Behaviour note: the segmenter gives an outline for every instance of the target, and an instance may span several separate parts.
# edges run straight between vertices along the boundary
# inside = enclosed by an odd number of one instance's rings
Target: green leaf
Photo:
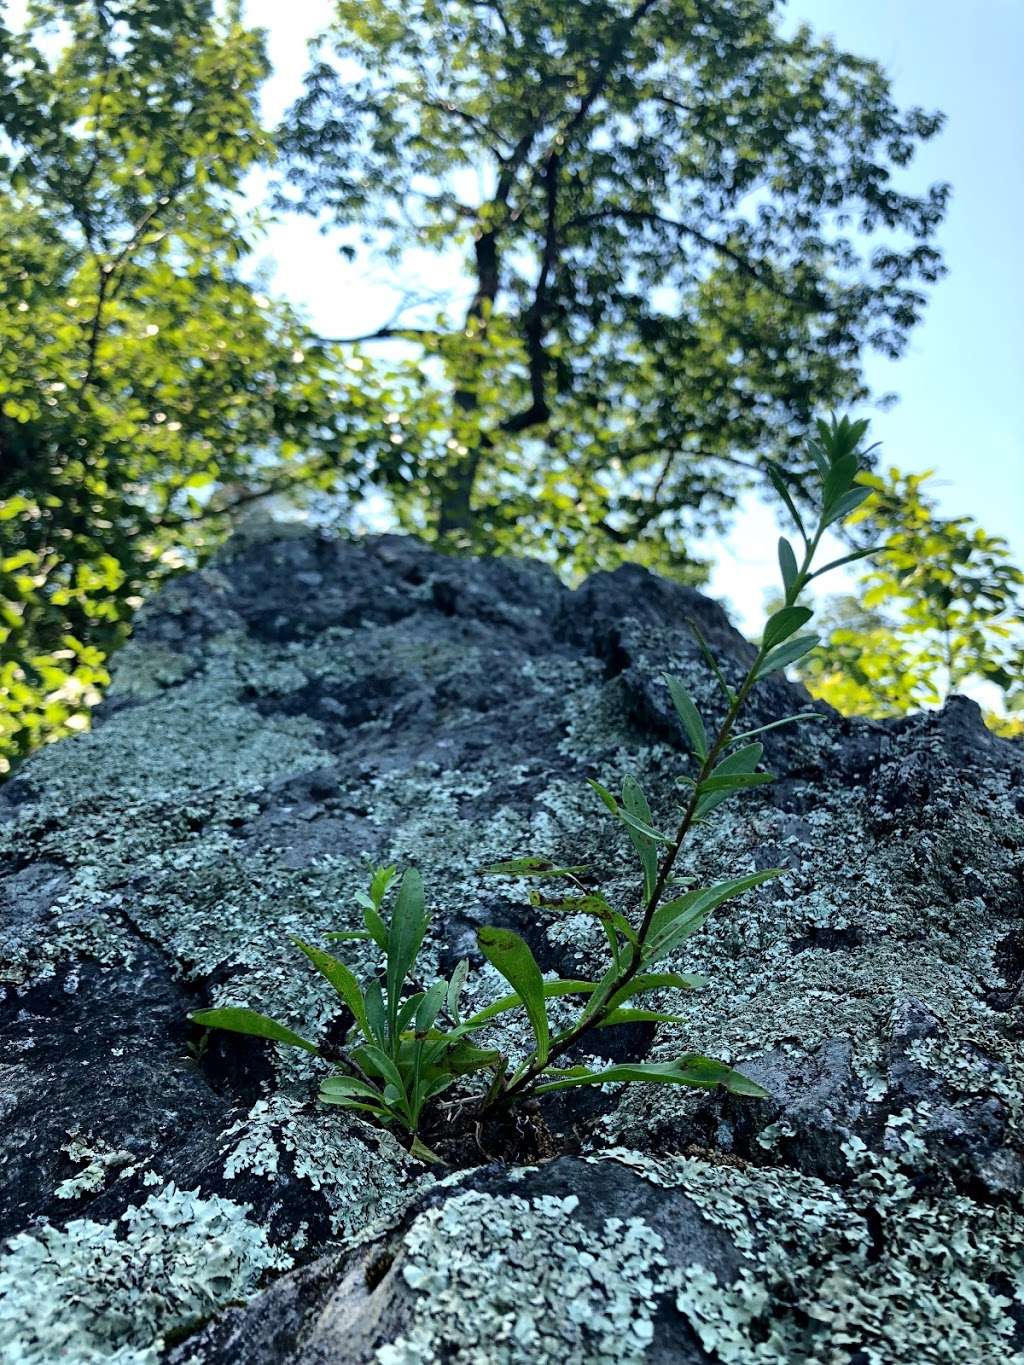
[[[759,743],[752,743],[733,750],[717,764],[710,777],[736,773],[753,773],[763,756],[763,746]]]
[[[685,686],[678,679],[666,674],[664,677],[669,689],[672,701],[696,756],[702,760],[707,756],[708,744],[706,728],[697,708]]]
[[[357,979],[348,967],[329,954],[296,938],[292,941],[304,952],[318,970],[332,986],[347,1006],[360,1030],[369,1041],[372,1037],[366,1014],[362,989]]]
[[[461,1025],[466,1029],[475,1029],[483,1026],[498,1015],[521,1006],[522,1000],[518,993],[502,997],[475,1013]],[[595,983],[583,980],[565,979],[557,979],[543,982],[545,998],[558,997],[575,994],[586,994],[595,990]]]
[[[360,1048],[353,1054],[363,1070],[373,1072],[397,1091],[399,1098],[407,1103],[405,1084],[396,1064],[383,1049],[373,1045],[367,1045]]]
[[[782,874],[786,869],[767,869],[722,882],[712,887],[688,892],[684,896],[660,906],[652,919],[651,929],[643,955],[644,963],[651,963],[673,950],[700,928],[711,912],[724,902]]]
[[[657,856],[657,842],[670,843],[668,839],[652,827],[650,807],[638,783],[630,776],[624,780],[622,794],[623,808],[619,813],[621,818],[630,817],[626,821],[628,833],[640,860],[644,876],[645,896],[649,898],[656,884],[658,867]]]
[[[668,988],[688,990],[699,989],[707,985],[707,979],[698,975],[669,972],[638,974],[612,995],[608,1003],[610,1008],[617,1008],[626,1001],[639,994]]]
[[[821,442],[812,440],[808,444],[808,448],[814,460],[822,479],[826,478],[831,468],[831,457],[828,451]]]
[[[318,1097],[321,1103],[334,1105],[352,1111],[356,1111],[369,1114],[381,1125],[389,1123],[397,1118],[399,1122],[405,1123],[403,1116],[395,1114],[390,1108],[386,1107],[382,1097],[379,1104],[372,1104],[344,1094],[328,1094],[321,1092]]]
[[[422,1033],[431,1028],[435,1021],[444,1001],[448,983],[442,979],[434,983],[424,995],[416,1011],[415,1026],[417,1032]]]
[[[741,772],[712,775],[699,784],[698,790],[701,794],[723,792],[769,783],[774,780],[774,775],[770,773]]]
[[[440,1076],[422,1080],[417,1089],[415,1098],[417,1110],[421,1110],[424,1104],[451,1086],[456,1078],[453,1074],[445,1074]]]
[[[716,678],[729,705],[733,704],[735,700],[735,694],[725,678],[697,622],[692,617],[687,619],[688,626],[691,631],[706,662]]]
[[[464,1075],[492,1067],[500,1061],[501,1055],[497,1050],[478,1047],[466,1040],[460,1040],[447,1050],[446,1065],[454,1075]]]
[[[193,1022],[205,1027],[214,1027],[251,1036],[265,1038],[281,1043],[299,1047],[311,1053],[318,1053],[317,1046],[268,1016],[244,1007],[224,1007],[193,1011],[189,1017]]]
[[[557,876],[561,877],[576,876],[589,870],[586,865],[562,867],[547,859],[537,856],[528,856],[489,865],[480,870],[485,875],[502,875],[520,877]]]
[[[763,660],[756,674],[758,680],[773,672],[786,667],[808,653],[820,643],[818,635],[805,635],[789,640],[770,651]]]
[[[369,935],[381,951],[386,953],[388,949],[389,934],[388,929],[384,921],[376,910],[367,905],[364,909],[364,921]]]
[[[397,874],[397,866],[386,866],[374,870],[371,880],[369,894],[373,907],[379,910],[388,889]]]
[[[410,1155],[427,1164],[443,1165],[443,1159],[426,1146],[418,1136],[413,1135],[409,1149]]]
[[[683,1017],[641,1008],[616,1009],[602,1018],[597,1026],[601,1028],[633,1023],[654,1022],[682,1023],[687,1022]]]
[[[369,1027],[374,1037],[382,1044],[386,1041],[388,1033],[387,1024],[387,1018],[380,981],[375,978],[368,986],[364,996],[364,1000]]]
[[[753,773],[763,755],[763,746],[757,742],[734,750],[718,763],[713,771],[700,787],[700,798],[695,808],[694,815],[696,819],[703,818],[729,797],[730,787],[719,784],[718,789],[708,789],[707,781],[738,773]]]
[[[541,1094],[581,1084],[602,1084],[619,1082],[668,1083],[709,1090],[721,1086],[731,1093],[756,1098],[767,1098],[767,1092],[749,1078],[716,1060],[695,1054],[687,1054],[671,1062],[625,1064],[613,1066],[598,1072],[583,1067],[573,1068],[557,1073],[557,1079],[537,1085],[534,1093]]]
[[[780,644],[809,621],[813,614],[813,609],[803,606],[791,605],[783,608],[771,616],[765,626],[762,639],[762,648],[769,650]]]
[[[468,977],[469,967],[468,960],[464,958],[458,963],[453,971],[446,993],[446,1004],[447,1012],[453,1022],[457,1025],[460,1020],[458,1004],[462,990]]]
[[[530,896],[531,905],[546,910],[569,914],[589,914],[601,920],[606,929],[616,930],[631,942],[636,942],[636,934],[631,924],[620,912],[616,911],[600,893],[595,892],[577,896],[567,896],[554,899],[542,896],[534,891]]]
[[[858,469],[858,458],[856,454],[841,456],[830,468],[823,484],[823,503],[826,516],[841,497],[849,490]]]
[[[549,1045],[549,1031],[545,1002],[544,982],[541,972],[527,943],[512,930],[484,926],[478,932],[478,943],[485,957],[510,984],[521,1000],[531,1024],[536,1039],[538,1060],[542,1062],[546,1059]]]
[[[820,712],[809,712],[795,714],[750,730],[734,736],[734,742],[739,742],[774,729],[790,724],[808,720],[821,721],[827,719],[826,715]]]
[[[785,537],[780,537],[778,544],[778,557],[784,588],[788,599],[794,595],[794,588],[799,575],[799,568],[795,553],[791,544]]]
[[[578,1027],[586,1021],[599,1016],[609,1007],[610,997],[622,970],[619,962],[613,961],[599,981],[593,985],[588,999],[574,1026]]]
[[[451,1034],[442,1033],[435,1027],[430,1027],[422,1035],[412,1034],[403,1037],[399,1049],[399,1060],[400,1066],[407,1062],[425,1076],[445,1074],[445,1068],[442,1059],[445,1053],[454,1044]]]
[[[420,991],[415,993],[400,1003],[399,1009],[394,1024],[394,1037],[398,1037],[407,1029],[414,1014],[424,998],[424,992]]]
[[[320,1084],[320,1097],[342,1095],[348,1096],[357,1095],[379,1102],[381,1098],[380,1092],[365,1080],[349,1075],[336,1075],[324,1079]]]
[[[811,580],[821,576],[832,570],[873,555],[883,553],[884,547],[873,547],[858,550],[831,561],[810,575]]]
[[[630,831],[634,832],[647,840],[666,845],[670,845],[672,841],[671,837],[656,829],[645,820],[633,814],[628,810],[620,807],[618,816]]]
[[[324,937],[333,941],[375,941],[369,931],[332,931],[325,934]]]
[[[615,798],[609,790],[594,779],[587,779],[589,785],[593,788],[609,811],[613,814],[618,814],[618,804]]]
[[[415,961],[427,927],[422,879],[417,869],[408,868],[403,876],[390,924],[387,952],[387,994],[389,1017],[393,1022],[397,1017],[400,994],[404,982]]]
[[[826,511],[824,518],[824,525],[828,526],[852,513],[858,507],[870,496],[873,490],[866,487],[857,487],[840,497],[836,503]]]
[[[793,518],[796,525],[805,542],[808,538],[800,515],[781,474],[774,464],[768,463],[766,467],[768,475],[776,491],[783,500]]]
[[[645,961],[651,960],[651,955],[658,946],[660,938],[672,927],[679,933],[674,936],[672,946],[676,946],[701,926],[710,911],[699,908],[693,912],[694,903],[703,895],[703,888],[697,888],[658,906],[652,918],[643,955]]]

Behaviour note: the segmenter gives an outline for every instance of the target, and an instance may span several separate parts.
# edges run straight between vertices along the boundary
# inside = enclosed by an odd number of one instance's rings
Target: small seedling
[[[745,678],[733,689],[696,626],[699,647],[724,694],[725,718],[712,734],[681,680],[667,676],[669,695],[689,744],[696,771],[679,778],[687,794],[668,833],[655,818],[639,783],[627,776],[618,798],[597,781],[590,784],[610,816],[623,824],[640,863],[641,881],[633,904],[617,907],[583,877],[586,867],[560,866],[536,854],[490,865],[487,874],[568,886],[554,897],[532,892],[529,899],[536,908],[595,916],[608,943],[608,967],[598,980],[545,980],[527,942],[511,929],[484,927],[477,934],[480,952],[508,982],[512,992],[464,1019],[458,1006],[469,968],[463,959],[450,976],[425,989],[416,982],[415,965],[429,923],[419,873],[409,868],[402,878],[389,918],[383,908],[397,869],[375,869],[367,892],[359,895],[365,928],[327,937],[373,941],[382,956],[381,971],[364,986],[346,965],[322,949],[296,939],[296,944],[334,988],[353,1018],[344,1047],[332,1052],[253,1010],[231,1007],[197,1011],[191,1017],[197,1024],[273,1039],[320,1055],[338,1068],[321,1082],[320,1100],[367,1114],[378,1124],[407,1133],[411,1152],[425,1160],[437,1160],[419,1136],[426,1107],[461,1077],[485,1072],[487,1078],[471,1102],[481,1117],[536,1096],[575,1086],[625,1082],[675,1084],[763,1099],[766,1093],[756,1082],[718,1060],[689,1052],[665,1063],[629,1062],[599,1068],[555,1064],[593,1030],[629,1023],[684,1022],[678,1017],[630,1003],[654,990],[699,988],[703,979],[676,971],[669,961],[720,905],[783,873],[776,867],[680,891],[675,866],[688,835],[730,797],[773,780],[760,766],[764,751],[758,736],[779,726],[821,718],[818,712],[800,713],[738,734],[735,726],[756,684],[804,656],[819,642],[814,634],[802,633],[813,611],[798,600],[811,579],[871,552],[861,549],[814,570],[812,565],[825,531],[854,511],[872,490],[856,482],[867,422],[820,421],[810,448],[818,473],[817,522],[808,532],[784,475],[772,465],[768,474],[795,522],[801,551],[783,536],[777,546],[785,603],[769,617]],[[500,1051],[476,1046],[471,1037],[502,1013],[522,1009],[532,1032],[532,1047],[516,1067]],[[549,1017],[548,1000],[580,997],[579,1012],[571,1024],[558,1028]]]

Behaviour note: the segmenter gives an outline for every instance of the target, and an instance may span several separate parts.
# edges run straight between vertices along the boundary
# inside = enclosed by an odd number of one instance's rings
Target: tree
[[[720,527],[740,489],[770,459],[798,462],[814,413],[865,397],[861,358],[867,347],[898,356],[942,267],[932,239],[944,213],[947,186],[909,193],[897,184],[917,145],[941,127],[941,115],[896,108],[883,70],[799,29],[786,37],[775,0],[336,0],[336,17],[281,138],[291,164],[284,199],[383,245],[396,261],[410,251],[461,254],[469,275],[468,302],[452,301],[437,318],[403,314],[362,341],[401,339],[419,346],[426,375],[443,374],[450,396],[446,426],[402,441],[402,470],[380,468],[403,522],[457,544],[537,549],[577,571],[627,555],[685,573],[694,531]]]
[[[342,366],[341,357],[312,336],[292,311],[262,295],[241,272],[253,223],[238,207],[241,178],[273,150],[257,119],[253,101],[267,67],[259,35],[242,27],[233,3],[220,20],[213,0],[57,0],[33,4],[21,32],[0,28],[0,482],[0,769],[42,740],[83,726],[106,678],[105,658],[125,636],[144,587],[184,564],[195,563],[221,537],[230,509],[276,489],[346,482],[357,492],[382,426],[375,405],[394,401]]]
[[[870,557],[870,569],[860,577],[857,593],[833,604],[831,627],[822,647],[800,665],[810,690],[844,712],[883,717],[941,704],[951,693],[969,683],[986,682],[1000,690],[1011,720],[992,719],[993,727],[1012,733],[1020,732],[1012,714],[1024,709],[1024,573],[1011,561],[1006,540],[988,534],[969,517],[943,517],[924,486],[933,473],[905,474],[893,467],[884,475],[863,475],[861,480],[875,490],[850,520],[881,548]]]

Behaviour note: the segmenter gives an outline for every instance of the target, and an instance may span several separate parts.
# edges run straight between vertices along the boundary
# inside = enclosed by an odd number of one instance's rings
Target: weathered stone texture
[[[780,781],[729,804],[686,853],[685,872],[711,879],[784,864],[787,876],[722,909],[675,964],[710,978],[705,991],[663,999],[687,1024],[612,1030],[587,1047],[610,1057],[702,1050],[739,1064],[771,1092],[763,1103],[659,1087],[569,1093],[546,1111],[561,1155],[530,1168],[489,1161],[455,1172],[426,1171],[391,1137],[314,1103],[317,1061],[241,1038],[215,1037],[200,1056],[185,1013],[203,1003],[249,1003],[308,1033],[339,1027],[337,1003],[289,942],[356,925],[366,857],[420,867],[434,914],[427,971],[474,958],[469,990],[481,1005],[501,991],[473,950],[479,924],[511,924],[527,936],[544,969],[577,976],[600,966],[603,940],[591,920],[544,918],[509,884],[478,876],[482,862],[532,851],[595,866],[627,907],[637,888],[632,854],[584,783],[636,774],[657,810],[668,811],[687,758],[660,675],[677,670],[712,718],[719,701],[685,623],[694,615],[735,677],[749,652],[713,602],[633,568],[595,577],[574,593],[537,565],[444,559],[416,542],[390,536],[351,545],[277,527],[164,591],[117,660],[116,684],[93,733],[40,752],[0,792],[0,1238],[0,1356],[19,1365],[115,1360],[120,1365],[259,1365],[669,1362],[953,1365],[1024,1360],[1024,1067],[1020,987],[1024,970],[1024,752],[988,734],[971,702],[889,725],[838,719],[768,734],[766,759]],[[804,694],[777,677],[756,696],[751,725],[806,707]],[[494,1032],[514,1052],[527,1042],[512,1016]],[[348,958],[365,973],[374,959],[357,943]]]

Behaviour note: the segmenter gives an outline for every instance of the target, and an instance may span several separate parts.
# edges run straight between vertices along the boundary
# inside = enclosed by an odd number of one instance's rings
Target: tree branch
[[[462,121],[479,136],[489,141],[504,142],[508,146],[508,140],[482,120],[443,98],[425,98],[417,101],[421,107],[431,109],[444,114],[448,114]],[[505,160],[504,156],[494,145],[488,148],[499,161]]]
[[[385,325],[372,332],[346,337],[334,337],[316,336],[318,341],[326,345],[343,345],[367,343],[379,340],[412,338],[417,337],[442,337],[450,334],[436,329]]]
[[[793,296],[779,283],[771,266],[765,261],[754,263],[741,253],[692,226],[653,211],[628,209],[624,207],[608,207],[577,216],[562,225],[566,230],[604,219],[616,219],[665,227],[686,235],[735,264],[740,271],[776,295],[796,305],[810,309],[815,308],[807,300]]]
[[[331,467],[333,457],[325,455],[312,467],[307,466],[283,474],[257,489],[249,489],[227,504],[215,506],[209,504],[193,514],[163,514],[158,518],[158,529],[181,529],[220,517],[229,517],[246,506],[287,491],[306,482],[315,474]]]
[[[639,0],[632,12],[618,23],[591,82],[574,114],[556,137],[555,144],[559,149],[563,148],[586,119],[591,109],[602,93],[627,40],[644,17],[655,7],[659,0]]]
[[[159,212],[170,205],[181,188],[180,180],[168,194],[161,195],[137,223],[130,238],[124,242],[112,261],[102,264],[97,260],[99,275],[96,304],[90,324],[85,373],[77,394],[77,403],[80,408],[86,393],[94,379],[99,345],[102,335],[105,304],[120,271],[139,244],[147,228]]]
[[[546,207],[545,220],[545,235],[540,268],[533,300],[524,317],[524,337],[527,349],[531,397],[531,406],[501,423],[501,431],[513,434],[547,422],[551,415],[546,396],[546,381],[548,358],[544,345],[548,285],[558,259],[558,234],[557,217],[559,157],[553,155],[547,159],[544,175]]]

